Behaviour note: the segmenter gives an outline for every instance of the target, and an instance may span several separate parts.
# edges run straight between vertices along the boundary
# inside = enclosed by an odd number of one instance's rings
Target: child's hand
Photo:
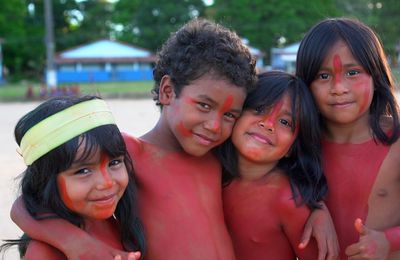
[[[127,259],[128,260],[139,260],[141,255],[142,254],[138,251],[136,252],[132,252],[128,254]],[[114,258],[114,260],[123,260],[121,255],[116,255]]]
[[[305,226],[301,242],[298,247],[301,249],[305,248],[308,244],[312,236],[316,239],[318,246],[319,253],[318,254],[318,260],[325,260],[323,259],[331,260],[338,259],[339,251],[339,246],[335,229],[329,212],[324,203],[322,203],[322,208],[313,210]]]
[[[390,245],[384,233],[368,228],[363,224],[361,219],[356,219],[355,224],[355,228],[360,235],[359,242],[351,245],[347,247],[345,252],[349,260],[364,259],[368,259],[377,260],[386,259],[390,252]]]

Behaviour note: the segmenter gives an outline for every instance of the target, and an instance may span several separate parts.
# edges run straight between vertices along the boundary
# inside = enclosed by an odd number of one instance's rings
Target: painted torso
[[[347,259],[344,253],[346,247],[358,241],[359,236],[354,227],[354,222],[356,218],[361,218],[367,227],[383,231],[386,228],[400,225],[400,204],[397,202],[400,197],[400,143],[398,142],[391,146],[385,146],[377,143],[372,139],[360,144],[338,144],[326,141],[323,141],[323,156],[324,170],[327,178],[329,191],[326,203],[330,211],[336,228],[341,250],[341,259]],[[391,259],[397,259],[394,255]]]
[[[210,154],[199,158],[180,153],[163,150],[159,147],[125,135],[124,138],[133,161],[137,186],[140,216],[144,225],[148,251],[146,259],[234,259],[232,245],[224,223],[222,207],[220,166],[217,160]]]
[[[290,260],[295,259],[296,254],[300,259],[316,259],[318,251],[314,239],[305,250],[298,250],[297,247],[301,239],[302,231],[310,213],[310,211],[307,206],[301,206],[297,207],[293,199],[293,195],[287,177],[280,173],[271,173],[256,182],[245,182],[238,179],[235,180],[223,189],[224,212],[227,225],[232,238],[237,259],[275,259]]]

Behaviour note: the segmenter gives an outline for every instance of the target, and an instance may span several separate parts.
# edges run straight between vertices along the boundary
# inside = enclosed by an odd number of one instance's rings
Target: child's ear
[[[171,79],[170,76],[166,75],[164,76],[163,76],[160,82],[159,95],[159,102],[163,105],[169,105],[173,97],[175,96],[174,87]]]

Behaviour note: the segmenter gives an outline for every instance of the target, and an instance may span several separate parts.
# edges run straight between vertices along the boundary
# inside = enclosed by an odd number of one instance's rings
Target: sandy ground
[[[17,145],[14,140],[13,133],[15,125],[21,116],[31,110],[39,104],[38,102],[29,102],[27,103],[0,103],[0,184],[0,239],[9,239],[18,238],[22,233],[20,229],[12,222],[9,216],[9,211],[13,202],[18,195],[18,185],[19,179],[15,179],[25,168],[22,158],[16,152]],[[159,110],[151,99],[143,100],[107,100],[108,103],[115,116],[118,125],[122,131],[129,133],[135,136],[140,136],[152,128],[155,124],[159,115]],[[19,259],[16,249],[9,249],[2,259],[13,260]]]
[[[26,103],[0,103],[0,198],[0,239],[4,239],[17,238],[22,232],[11,220],[9,216],[9,211],[13,202],[18,194],[18,179],[14,180],[24,169],[24,165],[22,159],[16,152],[17,145],[15,143],[13,135],[13,131],[16,123],[20,117],[38,105],[38,102],[30,102]],[[108,103],[115,116],[118,125],[122,131],[129,133],[135,136],[140,136],[152,128],[157,121],[159,115],[159,111],[152,100],[148,99],[144,100],[107,100]],[[12,260],[20,259],[15,249],[9,249],[3,259]],[[400,97],[398,93],[398,97],[398,101]]]

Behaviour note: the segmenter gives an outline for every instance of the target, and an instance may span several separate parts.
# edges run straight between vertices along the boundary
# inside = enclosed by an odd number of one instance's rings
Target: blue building
[[[271,65],[272,69],[276,69],[286,71],[292,73],[294,73],[296,66],[296,58],[300,43],[299,42],[286,46],[288,47],[280,48],[272,48],[271,51]]]
[[[67,83],[122,81],[152,80],[152,71],[156,58],[154,54],[147,50],[120,42],[104,39],[80,46],[58,53],[55,58],[57,82],[61,84]]]

